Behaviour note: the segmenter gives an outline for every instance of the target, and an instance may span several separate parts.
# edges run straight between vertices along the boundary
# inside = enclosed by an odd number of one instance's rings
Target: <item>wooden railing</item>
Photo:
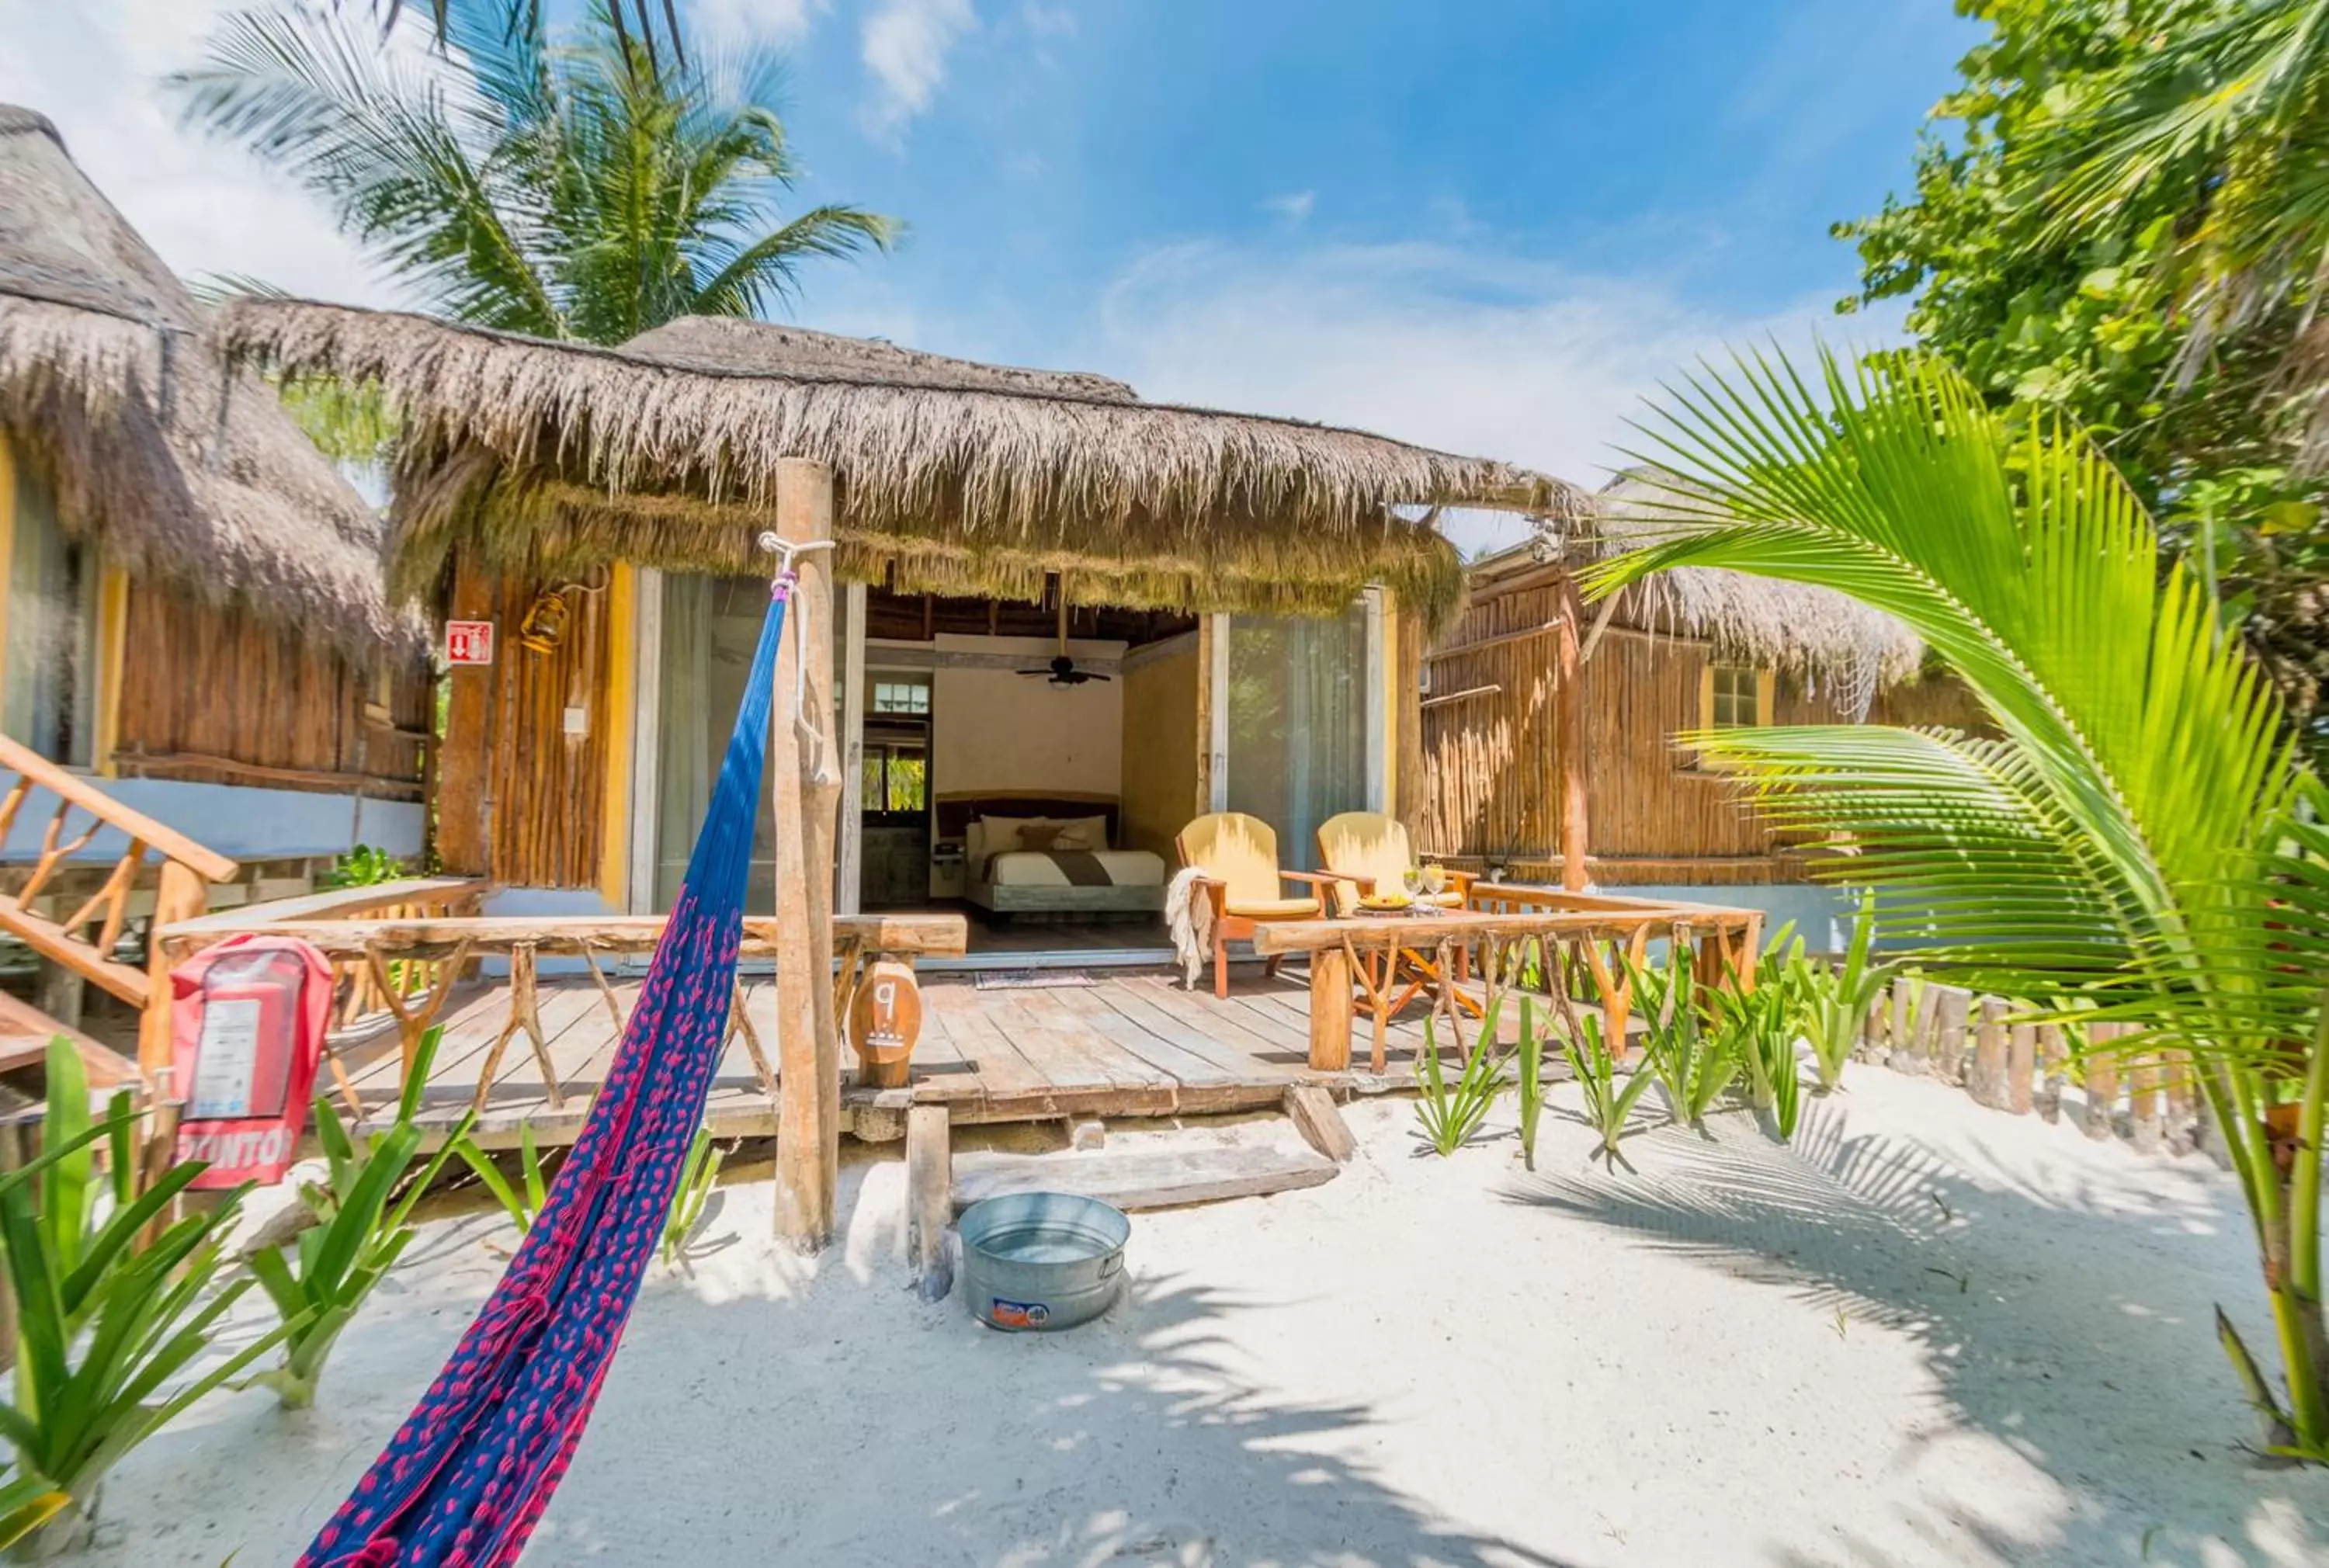
[[[1482,882],[1470,886],[1465,907],[1436,915],[1379,915],[1265,924],[1253,939],[1256,952],[1266,956],[1307,953],[1311,962],[1311,1066],[1324,1071],[1348,1067],[1353,1007],[1363,991],[1372,1006],[1375,1071],[1384,1070],[1389,993],[1398,982],[1401,965],[1427,978],[1449,1024],[1450,1042],[1462,1048],[1459,979],[1475,981],[1491,1000],[1503,990],[1530,982],[1557,1001],[1587,992],[1601,1011],[1605,1036],[1622,1055],[1633,1003],[1633,975],[1645,963],[1649,944],[1664,938],[1692,955],[1693,979],[1697,985],[1752,984],[1763,915],[1752,909],[1570,893],[1556,888]]]
[[[29,866],[12,891],[0,897],[0,927],[40,955],[107,991],[141,1013],[139,1064],[148,1078],[167,1064],[169,1049],[169,972],[157,944],[149,944],[148,965],[142,971],[112,956],[131,913],[132,894],[149,854],[160,857],[153,915],[154,929],[203,914],[210,885],[233,879],[238,863],[120,803],[91,783],[47,761],[14,740],[0,735],[0,775],[15,775],[0,798],[0,846],[5,846],[36,789],[57,800]],[[41,912],[39,905],[64,869],[109,828],[127,840],[99,885],[61,919]],[[76,825],[76,812],[88,819]]]
[[[551,1111],[562,1110],[569,1088],[557,1070],[539,1013],[539,964],[543,958],[578,959],[595,985],[618,1036],[628,1020],[607,965],[652,953],[667,923],[665,916],[495,916],[409,912],[419,903],[475,902],[487,889],[475,882],[382,885],[369,907],[325,896],[246,907],[164,930],[160,944],[174,964],[230,936],[250,934],[307,942],[324,954],[344,977],[341,1007],[361,983],[391,1019],[400,1039],[400,1088],[428,1029],[441,1019],[457,987],[478,962],[496,959],[506,964],[508,983],[501,1026],[477,1073],[476,1103],[482,1111],[504,1055],[521,1034],[526,1038]],[[836,916],[835,1014],[842,1013],[863,962],[878,956],[959,955],[966,944],[964,920],[954,915]],[[725,1038],[741,1037],[764,1091],[774,1095],[778,1080],[768,1052],[746,1009],[732,1002]],[[778,948],[774,917],[746,918],[739,957],[748,962],[775,956]],[[339,1052],[326,1056],[341,1096],[356,1117],[365,1112]]]

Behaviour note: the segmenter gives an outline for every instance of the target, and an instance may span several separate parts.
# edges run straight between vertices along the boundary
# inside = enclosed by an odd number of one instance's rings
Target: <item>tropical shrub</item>
[[[1828,868],[1920,932],[1920,962],[1937,975],[2001,995],[2080,999],[2096,1019],[2136,1023],[2144,1047],[2187,1052],[2253,1217],[2280,1367],[2277,1389],[2227,1324],[2225,1336],[2273,1453],[2329,1463],[2329,1325],[2324,1321],[2321,1256],[2324,1110],[2329,1107],[2329,792],[2304,763],[2270,682],[2224,625],[2201,575],[2162,559],[2153,521],[2098,447],[2079,432],[2038,419],[2010,432],[1957,372],[1928,356],[1900,352],[1851,363],[1824,353],[1817,375],[1765,358],[1683,384],[1649,435],[1674,501],[1660,543],[1595,568],[1588,591],[1603,596],[1675,565],[1727,568],[1834,588],[1903,620],[1982,701],[1994,735],[1838,725],[1729,729],[1684,737],[1708,765],[1748,780],[1763,813],[1784,833],[1849,848]]]
[[[413,1174],[424,1134],[416,1122],[429,1069],[443,1033],[439,1025],[426,1032],[407,1077],[395,1122],[358,1149],[326,1096],[317,1095],[313,1114],[328,1168],[325,1185],[305,1184],[298,1196],[316,1222],[298,1233],[288,1248],[262,1245],[245,1260],[288,1329],[282,1365],[250,1379],[246,1386],[269,1386],[284,1409],[301,1410],[312,1405],[325,1365],[342,1333],[418,1233],[410,1216],[456,1147],[465,1140],[473,1112],[455,1126],[445,1145]]]
[[[661,1255],[666,1267],[676,1265],[689,1239],[701,1222],[725,1156],[713,1144],[710,1126],[700,1127],[688,1151],[662,1233]]]
[[[1450,1156],[1480,1131],[1504,1084],[1504,1070],[1495,1053],[1498,1005],[1491,1004],[1475,1045],[1457,1079],[1451,1084],[1445,1077],[1436,1044],[1432,1019],[1427,1017],[1418,1069],[1419,1095],[1415,1111],[1428,1143],[1442,1157]]]
[[[1712,992],[1713,1032],[1728,1042],[1728,1052],[1744,1073],[1749,1104],[1785,1141],[1792,1138],[1800,1112],[1800,1079],[1796,1053],[1802,1009],[1796,979],[1807,966],[1799,939],[1787,944],[1785,932],[1762,958],[1755,983],[1749,988],[1734,972],[1728,985]]]
[[[1861,1038],[1872,1008],[1898,971],[1899,965],[1871,962],[1875,928],[1875,895],[1865,891],[1860,898],[1843,962],[1835,967],[1808,961],[1791,961],[1789,981],[1799,1000],[1801,1028],[1816,1060],[1820,1094],[1833,1093],[1840,1087],[1843,1068]]]
[[[1616,1057],[1604,1039],[1601,1018],[1589,1012],[1580,1019],[1576,1034],[1564,1039],[1564,1050],[1583,1095],[1586,1122],[1599,1138],[1599,1155],[1611,1166],[1623,1161],[1617,1146],[1628,1125],[1635,1103],[1655,1080],[1655,1074],[1645,1067],[1632,1073],[1620,1084]]]
[[[1542,1076],[1543,1039],[1536,1031],[1532,999],[1523,996],[1516,1052],[1519,1134],[1525,1169],[1534,1171],[1536,1139],[1545,1099],[1545,1088]]]
[[[1661,1089],[1675,1121],[1703,1131],[1705,1116],[1719,1103],[1741,1069],[1736,1036],[1707,1028],[1700,1013],[1687,957],[1676,947],[1664,965],[1628,965],[1635,1001],[1646,1023],[1646,1070]]]
[[[199,1161],[175,1165],[138,1192],[127,1095],[118,1095],[102,1127],[91,1127],[85,1075],[75,1048],[61,1038],[48,1049],[42,1160],[0,1185],[0,1253],[19,1314],[13,1397],[0,1408],[0,1432],[13,1450],[16,1475],[0,1491],[7,1528],[30,1528],[27,1549],[42,1557],[74,1545],[93,1518],[105,1474],[138,1444],[273,1347],[288,1330],[280,1327],[165,1396],[162,1390],[208,1348],[220,1320],[251,1283],[247,1278],[221,1282],[223,1243],[247,1188],[228,1194],[215,1207],[162,1225],[172,1204],[206,1167]],[[102,1135],[111,1145],[110,1180],[96,1180],[93,1143]]]
[[[403,861],[387,851],[372,846],[359,844],[337,856],[326,878],[326,885],[337,889],[375,886],[401,879],[409,875],[409,869]]]
[[[517,1180],[514,1182],[502,1172],[493,1157],[467,1136],[456,1141],[452,1148],[512,1220],[521,1235],[528,1233],[547,1198],[549,1182],[530,1122],[521,1123]]]

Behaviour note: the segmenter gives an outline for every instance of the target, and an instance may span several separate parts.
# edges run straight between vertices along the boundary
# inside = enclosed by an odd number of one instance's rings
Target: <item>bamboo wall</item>
[[[1702,677],[1711,656],[1707,645],[1611,625],[1582,671],[1590,846],[1599,883],[1755,883],[1802,879],[1802,869],[1721,778],[1699,771],[1672,737],[1700,726]],[[1464,861],[1509,865],[1519,876],[1546,877],[1558,863],[1560,800],[1554,764],[1554,624],[1559,606],[1558,586],[1549,582],[1477,596],[1429,660],[1431,688],[1420,712],[1426,783],[1418,839],[1423,851]],[[1831,703],[1783,677],[1774,684],[1772,722],[1784,724],[1834,722],[1841,717]],[[1466,643],[1491,643],[1465,653]]]
[[[425,744],[431,723],[432,695],[425,661],[416,658],[376,686],[374,670],[354,663],[298,630],[269,625],[243,610],[211,608],[162,585],[130,583],[122,637],[113,763],[121,775],[334,793],[362,793],[375,799],[417,801],[422,796]],[[367,718],[367,704],[385,699]]]
[[[452,618],[492,620],[497,628],[495,664],[452,671],[446,735],[438,781],[437,850],[448,873],[486,876],[506,887],[583,889],[599,886],[608,789],[606,774],[612,728],[608,593],[568,594],[570,615],[563,644],[547,654],[521,648],[517,633],[542,582],[486,573],[464,561],[457,567],[448,614]],[[567,734],[564,717],[570,705],[583,710],[584,734]]]

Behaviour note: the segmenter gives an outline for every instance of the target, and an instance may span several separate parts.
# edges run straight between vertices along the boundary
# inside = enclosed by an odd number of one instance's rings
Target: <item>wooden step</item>
[[[137,1063],[74,1028],[69,1028],[28,1003],[0,991],[0,1075],[43,1064],[49,1042],[61,1035],[73,1042],[82,1059],[91,1089],[108,1089],[138,1081]]]
[[[995,1153],[962,1153],[954,1158],[954,1207],[958,1210],[986,1197],[1023,1192],[1064,1192],[1096,1198],[1125,1210],[1157,1209],[1321,1186],[1339,1174],[1338,1164],[1315,1151],[1243,1146],[1154,1151],[1119,1148],[1088,1153],[1027,1156]]]

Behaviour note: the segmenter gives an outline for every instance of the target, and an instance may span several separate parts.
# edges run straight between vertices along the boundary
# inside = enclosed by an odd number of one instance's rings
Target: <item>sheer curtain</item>
[[[1366,695],[1368,617],[1362,603],[1334,618],[1232,616],[1230,623],[1227,773],[1227,807],[1261,818],[1277,831],[1280,863],[1287,869],[1315,869],[1316,828],[1330,816],[1364,806],[1370,716]]]

